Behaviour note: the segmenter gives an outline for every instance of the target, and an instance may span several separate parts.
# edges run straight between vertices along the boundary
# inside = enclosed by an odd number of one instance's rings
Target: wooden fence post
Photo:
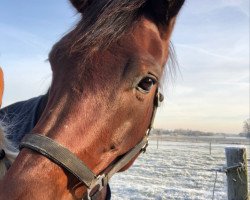
[[[248,190],[247,163],[246,148],[230,147],[229,147],[225,149],[227,162],[227,166],[226,171],[227,175],[228,191],[228,200],[249,200],[248,194]]]

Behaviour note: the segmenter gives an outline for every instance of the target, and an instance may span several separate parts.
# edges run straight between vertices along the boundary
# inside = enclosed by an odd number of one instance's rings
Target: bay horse
[[[107,183],[114,173],[128,169],[137,157],[147,147],[147,137],[152,125],[158,101],[162,99],[158,89],[165,65],[169,57],[170,39],[177,16],[185,0],[69,0],[80,14],[81,18],[78,24],[58,42],[54,45],[49,55],[49,59],[53,73],[51,87],[46,95],[47,99],[38,121],[30,133],[25,135],[20,145],[20,152],[0,183],[0,199],[10,199],[29,200],[33,199],[44,200],[60,199],[64,200],[77,199],[106,199]]]

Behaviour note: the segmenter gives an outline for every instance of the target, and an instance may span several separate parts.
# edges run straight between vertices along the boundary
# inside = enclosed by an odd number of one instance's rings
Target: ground
[[[140,156],[131,168],[126,172],[115,175],[112,179],[111,183],[112,195],[112,199],[117,200],[159,200],[163,199],[168,200],[212,200],[214,195],[214,200],[226,200],[227,198],[226,173],[218,173],[217,179],[215,184],[216,174],[215,169],[221,168],[226,162],[224,148],[228,146],[237,146],[239,145],[221,144],[211,144],[211,156],[210,153],[210,142],[184,141],[180,142],[172,141],[159,141],[157,150],[157,140],[151,140],[149,147],[146,153]]]

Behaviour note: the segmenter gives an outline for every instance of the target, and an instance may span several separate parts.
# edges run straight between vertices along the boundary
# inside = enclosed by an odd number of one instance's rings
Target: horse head
[[[169,56],[170,39],[178,12],[185,0],[102,0],[71,0],[72,4],[82,17],[75,28],[54,45],[49,55],[49,59],[53,75],[52,82],[48,95],[48,101],[40,118],[32,133],[45,136],[66,148],[80,159],[93,174],[98,175],[109,170],[119,159],[142,141],[150,128],[155,110],[156,99],[159,98],[158,89],[165,66]],[[6,183],[13,186],[22,185],[11,192],[10,197],[21,199],[68,199],[81,198],[86,192],[87,187],[83,184],[73,175],[63,168],[29,148],[23,148],[4,179]],[[120,171],[128,169],[138,155],[139,151],[133,157],[130,162],[122,167]]]

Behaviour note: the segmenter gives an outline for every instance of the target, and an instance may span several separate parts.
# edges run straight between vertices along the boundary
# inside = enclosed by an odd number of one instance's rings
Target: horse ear
[[[1,108],[3,93],[4,89],[4,85],[3,72],[0,66],[0,106]]]
[[[185,0],[150,0],[149,2],[149,6],[150,10],[154,13],[151,14],[154,19],[158,22],[162,24],[168,24],[171,20],[174,17],[178,14]]]
[[[70,0],[70,1],[74,7],[79,11],[77,12],[83,13],[86,7],[87,7],[91,4],[92,0]]]

